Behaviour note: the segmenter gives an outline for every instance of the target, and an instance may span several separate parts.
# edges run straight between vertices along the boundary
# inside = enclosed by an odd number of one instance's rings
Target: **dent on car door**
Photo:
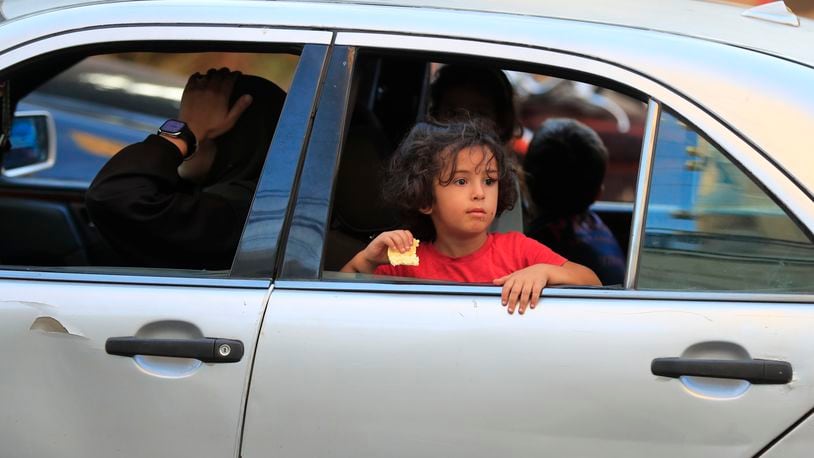
[[[505,313],[497,287],[411,282],[329,272],[341,265],[329,251],[342,248],[346,238],[332,238],[340,191],[341,161],[360,150],[347,151],[352,128],[340,107],[351,109],[348,69],[363,58],[339,46],[333,57],[326,87],[313,129],[323,134],[310,140],[282,270],[271,299],[258,345],[243,448],[244,456],[257,456],[268,450],[282,450],[286,456],[494,456],[499,454],[577,456],[741,456],[757,454],[813,407],[814,394],[800,383],[814,373],[805,352],[813,343],[811,329],[810,237],[770,194],[764,194],[722,150],[717,152],[691,124],[658,113],[659,104],[651,101],[645,138],[652,135],[654,148],[645,148],[637,191],[641,236],[633,239],[631,262],[625,289],[548,288],[537,308],[521,317]],[[773,368],[768,377],[751,377],[748,372]],[[376,205],[373,193],[358,203],[359,207]],[[727,240],[728,225],[746,230]],[[342,132],[347,132],[341,157],[337,157]],[[775,275],[759,279],[766,268]]]
[[[10,353],[0,377],[0,385],[14,395],[4,397],[0,433],[4,454],[21,457],[60,456],[233,456],[237,454],[249,373],[262,314],[268,297],[280,232],[309,124],[328,45],[306,45],[292,56],[298,62],[287,93],[293,98],[285,103],[276,132],[286,131],[273,139],[257,188],[255,205],[249,216],[231,270],[190,270],[134,267],[123,264],[88,265],[65,263],[54,266],[38,265],[34,258],[2,266],[0,277],[0,340]],[[270,54],[255,54],[259,62],[277,51],[272,44]],[[294,42],[308,42],[312,37],[294,37]],[[280,62],[269,57],[269,69]],[[295,49],[285,44],[285,54]]]

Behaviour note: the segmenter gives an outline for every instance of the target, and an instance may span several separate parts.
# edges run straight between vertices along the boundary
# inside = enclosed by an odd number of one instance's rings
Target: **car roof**
[[[544,17],[606,24],[671,33],[714,41],[751,49],[814,66],[814,46],[801,46],[800,43],[814,43],[814,20],[789,16],[800,25],[791,25],[745,16],[748,6],[721,1],[699,0],[664,0],[645,2],[638,0],[570,0],[566,2],[558,0],[314,0],[294,0],[315,3],[338,3],[379,5],[399,7],[448,9],[499,13],[515,15]],[[51,9],[100,3],[118,2],[127,0],[0,0],[0,19],[10,19]],[[773,8],[782,12],[784,5],[780,2]]]
[[[643,2],[639,0],[570,0],[566,2],[558,0],[313,0],[298,0],[325,3],[345,3],[387,5],[401,7],[454,9],[567,19],[654,30],[706,39],[754,49],[814,66],[814,46],[799,46],[799,43],[814,42],[814,21],[804,18],[796,18],[800,26],[775,23],[743,15],[747,7],[737,4],[718,1],[700,0],[661,0],[653,2]],[[4,20],[57,8],[127,0],[0,0],[0,14]]]
[[[749,7],[733,3],[699,0],[663,0],[653,1],[629,0],[499,0],[362,0],[358,1],[327,0],[332,3],[353,3],[451,9],[470,10],[583,21],[651,30],[690,36],[757,50],[814,66],[814,46],[800,46],[800,43],[814,43],[814,19],[796,18],[800,25],[795,26],[744,16]],[[326,0],[303,0],[324,2]]]

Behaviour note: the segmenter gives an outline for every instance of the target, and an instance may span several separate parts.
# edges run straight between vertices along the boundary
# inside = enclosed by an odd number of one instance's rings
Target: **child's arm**
[[[501,300],[502,304],[508,306],[508,311],[511,315],[519,304],[518,313],[523,314],[528,306],[535,308],[543,288],[549,285],[574,285],[601,286],[600,280],[592,270],[582,265],[572,262],[567,262],[561,266],[546,264],[536,264],[494,280],[494,284],[503,286]]]
[[[410,231],[406,230],[395,230],[381,233],[363,250],[358,253],[344,266],[340,270],[340,272],[359,273],[373,273],[378,265],[388,263],[387,250],[389,247],[395,249],[402,253],[406,252],[412,247],[413,241],[413,237]]]

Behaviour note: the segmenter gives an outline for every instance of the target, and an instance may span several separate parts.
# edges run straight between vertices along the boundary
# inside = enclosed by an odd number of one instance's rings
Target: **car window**
[[[443,99],[433,94],[433,88],[446,68],[464,66],[473,73],[496,72],[503,74],[513,94],[513,117],[510,136],[505,144],[520,175],[519,198],[514,209],[506,211],[493,225],[492,230],[500,232],[517,231],[532,236],[537,233],[532,225],[541,211],[529,194],[523,165],[532,136],[546,121],[559,118],[577,121],[598,134],[608,151],[608,160],[605,178],[591,197],[620,202],[632,202],[643,132],[645,104],[632,96],[607,88],[540,72],[519,71],[489,60],[459,61],[361,52],[354,68],[347,127],[335,184],[323,266],[325,278],[350,278],[334,274],[380,232],[404,227],[405,222],[397,210],[380,198],[386,165],[405,135],[417,122],[436,119],[439,114],[433,111],[433,96],[440,105]],[[629,235],[632,209],[631,205],[595,209],[594,214],[608,226],[603,235],[609,243],[618,246],[619,276],[608,284],[621,284]],[[477,117],[491,109],[470,100],[467,114]],[[464,99],[455,94],[446,103]],[[447,107],[443,116],[455,114]],[[573,253],[562,253],[569,259]]]
[[[198,276],[228,275],[257,182],[300,56],[288,45],[280,52],[131,52],[90,55],[83,51],[70,52],[17,67],[8,77],[14,94],[23,96],[16,102],[11,151],[4,156],[4,167],[12,170],[18,161],[41,162],[41,167],[31,173],[15,173],[6,169],[0,179],[0,214],[5,222],[0,233],[4,241],[0,250],[0,265],[8,269],[25,268],[66,271],[174,275],[186,268]],[[128,181],[126,170],[118,174],[119,194],[94,195],[94,203],[104,202],[104,212],[96,210],[89,204],[89,185],[105,166],[125,148],[148,143],[165,120],[178,117],[182,92],[191,74],[225,67],[242,73],[238,85],[256,97],[231,132],[215,140],[215,150],[251,151],[252,170],[239,171],[226,156],[213,153],[213,169],[226,178],[214,177],[212,172],[195,182],[170,165],[166,181]],[[166,211],[150,211],[157,219],[155,229],[134,229],[146,220],[138,218],[127,221],[119,218],[136,207],[118,208],[114,203],[140,192],[146,186],[173,192],[160,197],[145,196],[140,208],[166,205]],[[185,223],[177,217],[202,205],[196,196],[208,196],[206,206],[217,211],[212,218],[200,215],[199,223]],[[203,234],[212,232],[217,240],[186,247],[176,257],[174,249]],[[47,162],[32,152],[46,143],[54,148],[56,157]],[[175,231],[177,236],[167,238],[159,227],[166,222],[167,233]],[[141,147],[146,157],[157,154],[152,147]],[[141,161],[133,158],[119,161],[131,165]],[[147,177],[140,172],[129,177]],[[218,249],[219,240],[228,240]]]
[[[57,153],[55,162],[51,167],[24,176],[27,180],[38,178],[88,184],[108,158],[127,145],[141,140],[147,135],[155,132],[164,120],[177,116],[184,85],[192,73],[222,66],[267,78],[287,91],[298,57],[286,54],[220,53],[177,53],[129,52],[89,56],[55,75],[19,101],[17,111],[46,111],[52,115],[56,129]]]
[[[693,127],[669,112],[663,112],[659,121],[637,287],[643,289],[791,292],[814,292],[814,246],[810,235],[755,181]]]

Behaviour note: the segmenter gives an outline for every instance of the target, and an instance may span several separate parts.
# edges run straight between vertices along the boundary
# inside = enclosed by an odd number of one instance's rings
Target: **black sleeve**
[[[156,135],[151,135],[142,142],[128,146],[112,157],[96,176],[86,195],[86,204],[91,220],[103,235],[125,258],[123,263],[143,266],[206,269],[229,269],[247,214],[253,190],[243,188],[241,192],[222,195],[209,192],[179,176],[177,170],[182,161],[180,153],[172,143]]]

